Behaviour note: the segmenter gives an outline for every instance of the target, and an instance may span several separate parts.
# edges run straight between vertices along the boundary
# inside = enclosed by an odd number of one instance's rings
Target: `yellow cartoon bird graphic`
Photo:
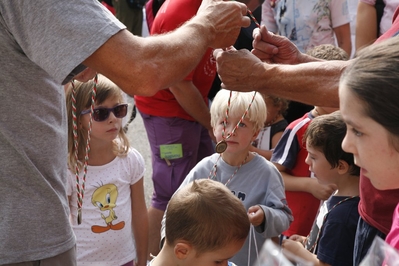
[[[91,228],[92,232],[97,233],[101,233],[105,232],[109,230],[119,230],[123,228],[126,222],[122,221],[116,224],[111,223],[118,218],[115,213],[114,209],[117,205],[116,204],[118,193],[117,187],[113,184],[106,184],[96,189],[92,195],[91,201],[93,205],[99,208],[103,212],[109,211],[108,216],[101,214],[102,219],[104,219],[106,226],[97,225],[93,225]]]

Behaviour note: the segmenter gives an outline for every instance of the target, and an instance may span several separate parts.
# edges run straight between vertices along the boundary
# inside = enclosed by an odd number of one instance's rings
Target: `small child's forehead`
[[[108,95],[104,95],[105,97],[96,101],[96,105],[100,105],[107,101],[119,103],[125,103],[125,101],[122,95],[123,94],[121,94],[117,92],[110,91],[106,94]]]
[[[237,106],[234,108],[235,107],[230,108],[229,115],[229,117],[240,117],[240,118],[247,112],[246,108],[241,108]],[[247,118],[248,114],[248,112],[246,115]],[[249,111],[250,113],[250,110]]]
[[[319,146],[312,145],[311,139],[307,138],[306,143],[306,148],[308,152],[309,153],[313,153],[311,154],[319,152],[323,154],[324,154],[323,149],[323,147]]]

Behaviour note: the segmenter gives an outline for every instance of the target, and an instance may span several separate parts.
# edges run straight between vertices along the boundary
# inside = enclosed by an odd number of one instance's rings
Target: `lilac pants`
[[[172,118],[153,116],[141,113],[149,141],[152,155],[152,167],[153,172],[152,177],[154,188],[151,205],[155,208],[164,211],[171,197],[180,185],[191,169],[202,159],[214,153],[212,141],[207,130],[203,126],[196,122],[174,117]],[[163,159],[160,158],[160,150],[159,146],[165,144],[178,144],[182,144],[183,153],[183,157],[178,159],[169,160],[170,165]]]

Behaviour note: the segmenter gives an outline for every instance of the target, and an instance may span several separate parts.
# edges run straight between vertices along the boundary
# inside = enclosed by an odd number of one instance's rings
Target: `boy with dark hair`
[[[358,209],[359,197],[359,182],[360,168],[354,164],[354,159],[352,154],[343,151],[341,145],[346,133],[346,126],[338,110],[336,112],[314,118],[307,129],[304,137],[308,154],[306,161],[320,184],[334,184],[338,189],[328,200],[323,203],[315,220],[311,231],[308,237],[296,235],[291,236],[290,239],[283,241],[283,248],[302,258],[311,262],[315,265],[335,265],[339,266],[352,265],[353,261],[353,253],[356,230],[359,217]]]
[[[313,221],[316,216],[322,200],[327,200],[336,189],[335,185],[322,185],[313,178],[313,174],[305,162],[307,152],[303,138],[305,132],[310,122],[316,117],[334,112],[337,108],[319,106],[315,106],[314,109],[304,115],[300,118],[290,123],[285,130],[280,140],[274,149],[272,156],[270,161],[274,163],[281,173],[284,181],[288,205],[292,211],[294,220],[288,229],[281,234],[280,240],[286,239],[295,234],[302,235],[308,235],[312,227]],[[308,55],[321,59],[330,60],[347,60],[348,56],[341,48],[326,44],[317,46],[312,49],[307,51]]]

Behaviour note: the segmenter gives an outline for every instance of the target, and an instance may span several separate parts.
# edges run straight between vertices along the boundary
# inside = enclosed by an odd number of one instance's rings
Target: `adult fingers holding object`
[[[224,50],[220,49],[215,50],[214,54],[217,64],[217,70],[222,83],[222,87],[230,90],[239,91],[254,91],[259,89],[256,83],[265,71],[266,64],[264,64],[261,60],[246,49],[237,50],[233,47],[230,47]]]
[[[250,19],[246,16],[248,8],[245,4],[235,1],[209,0],[204,0],[201,5],[197,13],[197,18],[205,25],[214,25],[213,29],[208,36],[210,39],[210,46],[213,48],[223,48],[234,44],[239,34],[241,27],[248,27],[250,24]]]

